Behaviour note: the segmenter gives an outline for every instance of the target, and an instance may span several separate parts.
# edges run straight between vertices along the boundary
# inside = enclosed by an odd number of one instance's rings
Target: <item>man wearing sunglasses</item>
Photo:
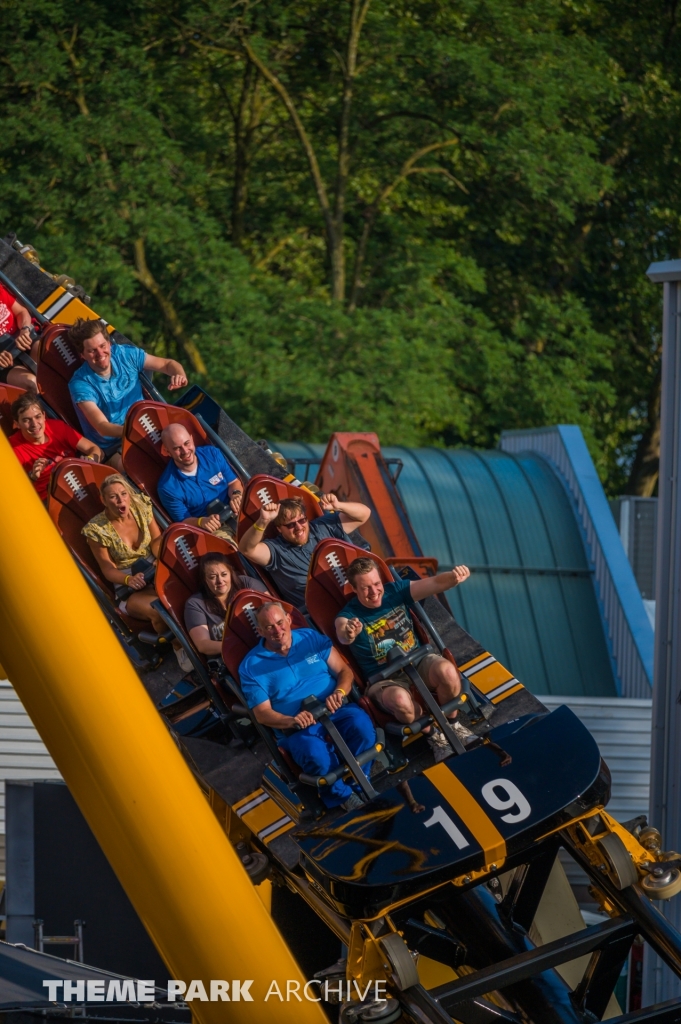
[[[241,538],[239,549],[251,562],[266,567],[282,597],[299,608],[304,608],[308,568],[315,547],[322,540],[329,538],[344,539],[369,519],[370,509],[359,502],[340,502],[334,494],[321,495],[320,502],[324,514],[310,522],[307,518],[304,501],[299,498],[288,498],[279,503],[268,503],[262,509],[258,519]],[[263,537],[271,522],[276,526],[277,536],[270,538]]]

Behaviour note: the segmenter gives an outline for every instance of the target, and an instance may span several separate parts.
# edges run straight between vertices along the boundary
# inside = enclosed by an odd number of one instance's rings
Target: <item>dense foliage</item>
[[[134,340],[159,353],[177,353],[248,431],[281,439],[324,440],[332,429],[376,429],[384,443],[492,445],[501,429],[571,421],[582,425],[608,489],[651,493],[656,475],[659,295],[643,276],[649,260],[679,255],[679,61],[675,60],[677,0],[380,0],[247,0],[233,5],[214,0],[6,0],[0,7],[0,225],[36,246],[46,269],[70,274],[92,295],[95,308]]]

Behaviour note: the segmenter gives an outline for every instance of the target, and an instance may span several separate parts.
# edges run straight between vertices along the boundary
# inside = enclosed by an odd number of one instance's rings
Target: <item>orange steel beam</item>
[[[317,482],[323,491],[334,491],[341,500],[359,501],[369,506],[372,512],[371,518],[361,531],[376,553],[385,558],[396,557],[407,559],[420,556],[421,550],[396,487],[393,482],[382,454],[378,437],[373,433],[338,432],[332,435],[321,463]]]

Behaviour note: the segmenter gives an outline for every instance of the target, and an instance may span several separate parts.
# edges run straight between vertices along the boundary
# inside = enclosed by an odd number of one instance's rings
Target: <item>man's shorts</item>
[[[390,678],[373,684],[368,688],[366,695],[378,705],[386,713],[391,714],[380,699],[384,688],[391,686],[398,686],[409,691],[412,685],[411,681],[404,670],[400,671]],[[429,653],[424,656],[415,667],[424,683],[428,686],[428,678],[431,667],[437,662],[444,660],[440,655]]]

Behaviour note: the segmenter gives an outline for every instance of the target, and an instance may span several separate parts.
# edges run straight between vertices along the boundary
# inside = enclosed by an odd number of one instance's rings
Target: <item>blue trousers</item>
[[[313,725],[283,738],[281,744],[305,773],[312,775],[323,775],[339,767],[341,761],[322,724],[318,722]],[[356,757],[376,743],[376,733],[370,717],[358,706],[350,704],[342,707],[331,715],[331,719],[351,751]],[[350,796],[354,791],[340,778],[330,787],[320,787],[319,793],[328,808],[338,806]],[[363,771],[368,775],[372,761],[363,766]]]

